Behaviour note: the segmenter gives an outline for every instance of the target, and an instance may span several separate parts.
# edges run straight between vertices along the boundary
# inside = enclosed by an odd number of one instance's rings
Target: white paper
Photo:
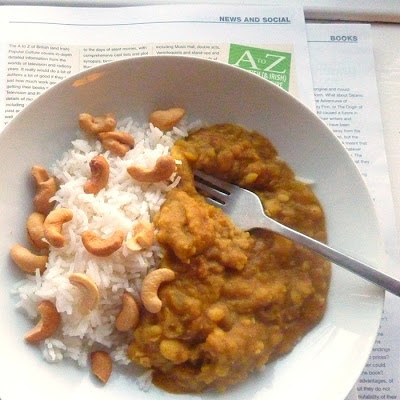
[[[383,137],[383,132],[372,48],[370,25],[349,24],[308,24],[307,29],[317,114],[329,125],[351,154],[366,182],[374,201],[386,248],[386,269],[389,274],[399,277],[399,259],[394,209]],[[369,399],[397,399],[400,392],[399,380],[400,370],[399,360],[400,352],[400,344],[397,340],[400,325],[396,317],[396,310],[398,306],[398,299],[387,293],[380,330],[374,347],[367,364],[352,392],[348,396],[347,400]]]

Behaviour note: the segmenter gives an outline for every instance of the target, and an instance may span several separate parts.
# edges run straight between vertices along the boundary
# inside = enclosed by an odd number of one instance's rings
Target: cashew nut
[[[97,286],[92,279],[83,273],[74,273],[69,276],[70,283],[76,287],[81,291],[82,297],[80,305],[80,310],[81,314],[86,315],[97,306],[100,296],[99,291]]]
[[[95,351],[90,354],[91,366],[92,373],[104,383],[107,382],[112,372],[112,361],[110,356],[107,352],[103,351]]]
[[[57,190],[57,186],[54,177],[50,177],[45,168],[41,166],[33,166],[31,171],[32,175],[36,181],[36,185],[37,189],[36,194],[33,201],[35,209],[38,212],[45,214],[49,213],[53,206],[53,202],[49,202],[50,198],[54,196]]]
[[[117,123],[115,118],[113,114],[109,113],[102,116],[95,117],[87,113],[81,113],[79,116],[79,125],[81,129],[85,132],[89,134],[95,135],[95,136],[101,132],[107,131],[111,131],[115,129]]]
[[[100,140],[105,148],[109,150],[114,154],[120,157],[123,157],[130,150],[134,147],[135,143],[134,138],[128,133],[117,131],[112,131],[114,132],[108,131],[110,132],[102,132],[98,135]]]
[[[81,235],[83,244],[87,251],[96,256],[105,257],[110,255],[119,249],[122,245],[125,236],[122,231],[116,230],[111,237],[107,238],[101,238],[99,235],[92,231],[84,231]]]
[[[117,331],[125,332],[136,327],[139,321],[139,315],[140,313],[139,308],[135,300],[129,293],[125,292],[122,296],[122,308],[116,319],[115,323]]]
[[[28,217],[26,225],[27,234],[28,238],[32,245],[39,249],[47,249],[49,246],[47,242],[43,240],[45,236],[44,235],[44,221],[46,217],[44,214],[38,212],[34,212]]]
[[[19,268],[26,273],[30,274],[34,274],[38,268],[41,275],[45,270],[48,259],[48,255],[38,255],[34,254],[26,248],[18,244],[14,244],[10,251],[10,255],[12,259]]]
[[[185,114],[185,110],[181,108],[171,108],[167,110],[158,110],[151,113],[149,117],[149,121],[156,127],[160,129],[162,132],[169,131],[182,119]]]
[[[107,185],[109,177],[109,165],[106,159],[102,156],[98,155],[91,160],[89,165],[91,170],[91,179],[86,182],[84,186],[84,192],[90,194],[98,194],[100,190],[104,188]]]
[[[175,159],[170,156],[162,156],[157,159],[155,166],[151,169],[147,169],[139,167],[134,165],[127,167],[127,171],[132,178],[140,182],[150,183],[154,183],[163,181],[168,179],[176,169]]]
[[[62,230],[63,224],[69,221],[74,217],[72,211],[66,208],[58,208],[50,212],[45,219],[44,224],[44,235],[47,241],[53,246],[57,248],[62,248],[65,244],[65,238],[62,234]]]
[[[61,322],[61,317],[57,310],[55,306],[51,301],[47,300],[42,300],[39,304],[37,309],[41,317],[40,321],[38,322],[36,326],[26,333],[24,337],[27,342],[34,343],[47,339],[54,334],[58,328]]]
[[[151,247],[154,241],[154,226],[151,222],[143,220],[143,221],[138,222],[134,229],[134,236],[126,241],[126,247],[132,251],[137,251],[142,249],[146,249]]]
[[[160,285],[164,282],[173,280],[175,277],[174,271],[167,268],[160,268],[149,273],[144,279],[142,283],[141,290],[141,298],[145,309],[151,313],[156,313],[160,311],[162,306],[162,302],[158,296],[158,290]]]

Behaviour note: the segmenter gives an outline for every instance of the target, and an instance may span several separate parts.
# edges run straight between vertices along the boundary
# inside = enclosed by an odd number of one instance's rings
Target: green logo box
[[[262,77],[278,85],[287,91],[289,91],[289,86],[291,62],[291,54],[286,52],[282,52],[246,46],[235,44],[231,44],[229,51],[229,59],[228,63],[249,71]]]

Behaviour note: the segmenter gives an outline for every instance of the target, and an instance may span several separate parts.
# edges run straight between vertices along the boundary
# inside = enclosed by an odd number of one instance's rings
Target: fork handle
[[[315,252],[336,264],[341,266],[351,271],[397,296],[400,296],[400,281],[380,271],[369,265],[355,259],[336,250],[321,242],[288,227],[274,220],[274,225],[267,221],[267,225],[265,228],[275,233],[279,234],[300,244]]]

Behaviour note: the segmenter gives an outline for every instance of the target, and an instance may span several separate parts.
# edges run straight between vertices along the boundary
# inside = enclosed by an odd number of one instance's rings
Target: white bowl
[[[266,133],[297,174],[315,181],[314,189],[326,212],[330,245],[376,265],[382,265],[383,251],[374,208],[363,180],[346,150],[322,121],[293,97],[269,82],[245,71],[220,63],[185,57],[166,56],[128,59],[100,66],[71,77],[56,85],[35,100],[7,125],[0,137],[0,180],[3,186],[0,192],[1,305],[0,368],[2,372],[0,399],[9,400],[25,398],[56,399],[167,399],[176,397],[152,387],[148,392],[140,391],[128,371],[115,372],[105,388],[97,383],[87,370],[68,363],[48,364],[42,358],[38,349],[24,342],[23,335],[32,324],[25,316],[15,311],[10,289],[22,277],[9,258],[9,250],[13,243],[25,240],[25,221],[31,210],[29,201],[34,191],[29,177],[31,165],[39,163],[48,167],[69,147],[77,128],[77,115],[83,111],[96,115],[112,111],[119,117],[133,115],[144,122],[153,109],[183,106],[192,117],[199,118],[208,123],[233,122]],[[222,399],[274,399],[343,400],[359,376],[372,348],[379,325],[384,296],[383,290],[334,265],[327,312],[321,323],[302,340],[290,354],[269,365],[261,372],[223,394],[183,395],[183,399],[217,398]]]

